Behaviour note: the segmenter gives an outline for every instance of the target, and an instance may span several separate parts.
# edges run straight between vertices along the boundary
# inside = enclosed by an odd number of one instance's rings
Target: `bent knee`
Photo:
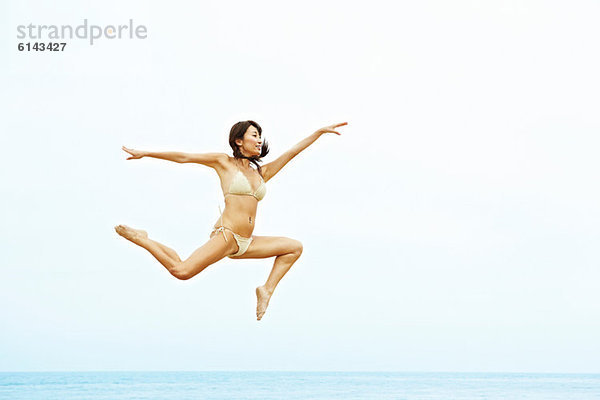
[[[296,254],[299,257],[302,253],[303,249],[303,245],[300,241],[296,240],[293,241],[292,253]]]
[[[170,269],[170,273],[176,278],[180,280],[187,280],[193,277],[196,274],[193,274],[191,269],[186,267],[184,263],[183,262]]]

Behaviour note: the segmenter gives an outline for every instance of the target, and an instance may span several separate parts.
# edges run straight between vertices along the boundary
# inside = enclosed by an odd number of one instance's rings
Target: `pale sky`
[[[506,1],[335,2],[331,1],[277,2],[18,1],[10,0],[0,4],[2,62],[0,66],[0,168],[1,190],[0,370],[327,370],[600,372],[600,291],[598,150],[600,71],[598,2]],[[259,121],[272,148],[267,163],[321,126],[348,120],[340,135],[324,135],[268,182],[266,197],[259,205],[255,235],[288,236],[304,243],[304,254],[280,284],[262,321],[256,322],[254,288],[264,282],[274,260],[221,260],[189,281],[178,281],[144,250],[115,235],[113,225],[125,224],[144,229],[184,257],[207,241],[223,200],[216,174],[208,167],[148,159],[126,161],[121,145],[153,151],[230,152],[227,140],[230,126],[244,118]],[[149,34],[145,40],[69,40],[64,52],[18,52],[17,25],[81,25],[85,19],[96,25],[144,24]]]

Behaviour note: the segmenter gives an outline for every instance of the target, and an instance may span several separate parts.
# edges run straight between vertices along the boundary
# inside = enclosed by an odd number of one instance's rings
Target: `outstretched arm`
[[[264,170],[263,175],[263,179],[267,181],[277,174],[289,161],[314,142],[322,135],[329,132],[339,135],[341,134],[334,129],[348,124],[346,122],[330,125],[319,129],[309,136],[298,143],[289,150],[285,152],[279,157],[273,161],[264,165],[262,168]]]
[[[223,153],[198,153],[168,152],[159,152],[143,151],[127,148],[123,145],[122,149],[131,155],[127,160],[135,159],[139,159],[143,157],[150,157],[181,163],[196,163],[205,165],[214,168],[226,161],[228,156]]]

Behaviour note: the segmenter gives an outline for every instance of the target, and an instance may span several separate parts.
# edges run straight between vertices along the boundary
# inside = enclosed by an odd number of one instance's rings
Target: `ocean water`
[[[577,400],[600,399],[600,374],[542,374],[492,373],[403,373],[381,372],[25,372],[11,373],[0,373],[0,399],[54,400],[87,399],[93,400],[188,399],[249,399],[265,400],[276,399],[342,399],[346,400],[365,399],[424,399],[511,399],[573,399]]]

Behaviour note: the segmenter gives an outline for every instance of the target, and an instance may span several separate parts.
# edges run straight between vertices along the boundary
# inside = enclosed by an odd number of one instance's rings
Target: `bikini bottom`
[[[220,227],[216,228],[211,232],[211,237],[213,232],[217,231],[222,233],[226,242],[227,238],[224,231],[225,229],[229,231],[233,234],[234,238],[235,239],[239,249],[236,253],[228,256],[229,258],[233,257],[243,255],[247,250],[251,243],[253,239],[252,237],[244,237],[234,232],[230,229],[221,225]]]
[[[247,250],[253,240],[252,236],[250,237],[244,237],[234,232],[229,228],[223,226],[223,222],[222,213],[219,205],[219,209],[221,216],[221,226],[215,229],[211,232],[211,236],[216,231],[222,233],[225,240],[227,243],[227,238],[224,231],[226,229],[230,231],[233,235],[237,243],[238,247],[238,251],[234,254],[227,256],[232,257],[243,255]]]

